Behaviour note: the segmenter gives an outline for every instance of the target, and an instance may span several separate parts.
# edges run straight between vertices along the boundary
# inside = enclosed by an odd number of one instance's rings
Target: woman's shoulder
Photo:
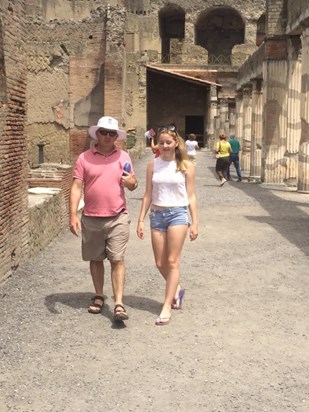
[[[148,168],[150,166],[153,166],[155,162],[158,158],[153,158],[149,160],[147,164]]]
[[[191,160],[186,159],[185,161],[184,159],[185,168],[186,166],[185,174],[190,173],[195,170],[195,167]]]

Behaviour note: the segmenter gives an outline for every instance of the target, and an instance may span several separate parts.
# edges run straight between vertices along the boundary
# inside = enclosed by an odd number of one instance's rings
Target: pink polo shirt
[[[124,189],[120,184],[124,164],[128,161],[131,165],[131,173],[133,176],[134,172],[132,162],[127,152],[117,148],[110,154],[106,156],[97,151],[94,146],[80,155],[76,161],[73,173],[73,177],[83,181],[84,189],[84,215],[89,216],[103,217],[116,216],[122,210],[126,210],[126,202]]]

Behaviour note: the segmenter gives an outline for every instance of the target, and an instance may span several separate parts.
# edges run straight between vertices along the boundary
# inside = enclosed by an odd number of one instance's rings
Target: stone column
[[[309,74],[309,28],[306,28],[302,34],[302,75],[301,98],[301,136],[299,152],[298,187],[298,191],[301,192],[309,193],[309,80],[308,82]]]
[[[214,143],[216,139],[215,134],[215,119],[218,114],[218,106],[217,91],[217,87],[212,85],[210,88],[209,95],[210,104],[209,109],[209,114],[207,118],[207,121],[206,130],[208,137],[207,141],[208,140],[207,144],[210,149],[214,148]]]
[[[230,136],[234,135],[235,136],[236,117],[234,110],[233,112],[230,112],[229,117],[229,132]]]
[[[252,83],[252,129],[250,159],[250,172],[249,181],[258,183],[261,182],[261,161],[262,143],[263,119],[262,112],[263,108],[262,99],[262,80],[254,80]]]
[[[271,59],[263,61],[263,81],[266,86],[264,92],[265,96],[263,100],[264,104],[263,112],[264,116],[263,144],[262,161],[263,168],[262,173],[262,180],[266,183],[280,183],[284,182],[286,175],[286,160],[284,157],[286,150],[287,124],[287,102],[288,62],[286,58],[284,59]]]
[[[241,149],[242,149],[243,143],[243,96],[242,89],[240,92],[240,90],[236,92],[236,97],[235,95],[236,101],[236,110],[235,117],[236,115],[235,124],[235,135],[236,137],[239,141],[241,145]],[[239,155],[240,161],[241,164],[242,154],[242,150],[241,150]]]
[[[228,134],[228,130],[225,129],[227,129],[226,122],[228,119],[228,100],[224,98],[220,98],[220,105],[219,109],[220,115],[220,129],[225,131],[226,134]]]
[[[287,114],[287,137],[285,159],[286,157],[286,173],[285,182],[296,187],[298,178],[298,156],[301,133],[300,108],[301,102],[301,41],[298,35],[293,37],[289,38],[287,43],[289,60],[288,75],[288,84],[289,86],[288,91]]]
[[[236,115],[235,124],[235,135],[241,144],[242,146],[243,140],[243,95],[242,91],[237,91],[236,94],[236,110],[235,117]]]
[[[243,88],[243,131],[242,148],[242,152],[241,167],[244,172],[250,172],[250,154],[251,150],[252,116],[252,86],[248,86]]]

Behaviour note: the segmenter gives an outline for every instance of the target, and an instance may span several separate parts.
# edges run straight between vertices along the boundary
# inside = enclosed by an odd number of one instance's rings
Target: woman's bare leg
[[[180,271],[179,273],[180,265],[181,253],[187,232],[187,225],[177,225],[175,226],[170,226],[167,232],[163,232],[152,230],[152,243],[156,264],[166,281],[165,298],[163,306],[159,317],[169,319],[171,315],[171,308],[173,300],[177,295],[180,288],[179,285]]]

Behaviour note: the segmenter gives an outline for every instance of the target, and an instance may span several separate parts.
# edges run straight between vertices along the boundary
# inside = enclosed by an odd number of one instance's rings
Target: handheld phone
[[[126,162],[123,167],[123,170],[126,172],[130,173],[131,169],[131,166],[129,162]],[[125,174],[126,173],[123,173],[123,177]]]

